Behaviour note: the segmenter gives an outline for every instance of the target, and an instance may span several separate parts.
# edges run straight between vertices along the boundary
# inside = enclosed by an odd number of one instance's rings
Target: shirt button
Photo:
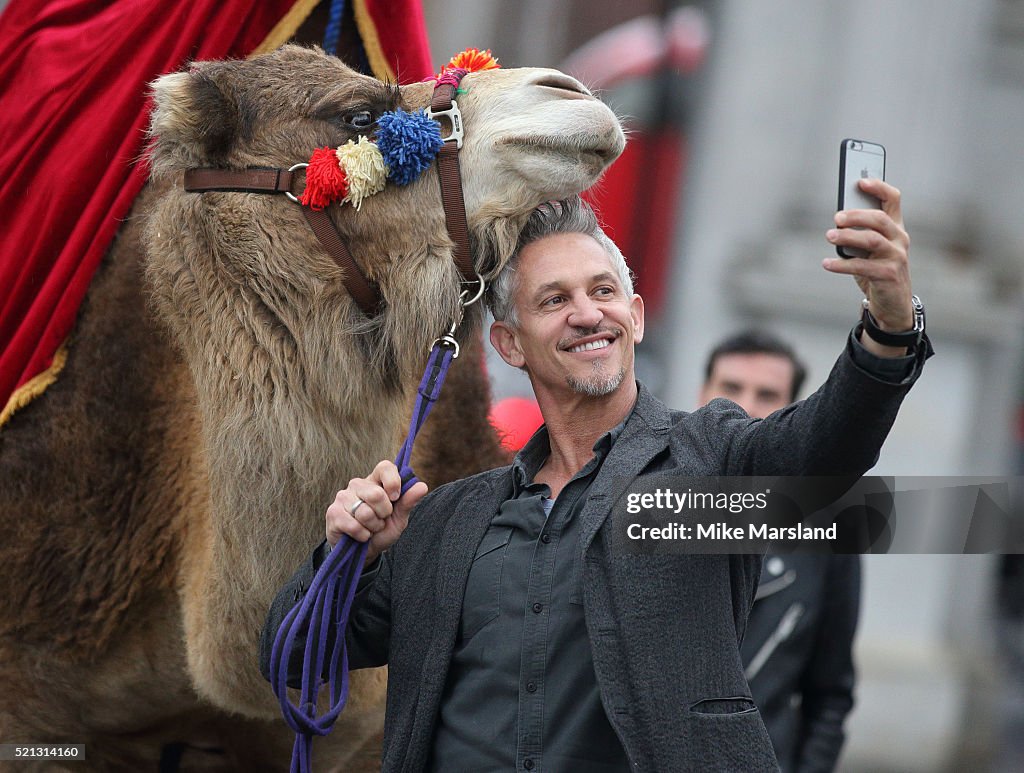
[[[523,762],[524,769],[528,770],[532,770],[534,767],[534,763],[532,759],[526,758]]]
[[[536,692],[537,688],[536,684],[532,682],[528,682],[526,685],[526,689],[529,693],[533,693]]]
[[[546,544],[550,543],[551,539],[550,535],[547,533],[543,533],[541,536],[541,541]]]
[[[543,609],[543,605],[540,603],[533,603],[532,608],[533,612],[539,614]]]

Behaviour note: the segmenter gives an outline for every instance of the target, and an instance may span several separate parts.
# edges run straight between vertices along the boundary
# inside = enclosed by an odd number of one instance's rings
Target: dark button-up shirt
[[[609,773],[630,770],[626,755],[601,703],[583,611],[579,561],[580,512],[593,481],[623,424],[602,436],[594,446],[595,455],[551,501],[548,486],[531,482],[549,455],[548,433],[542,429],[514,460],[513,495],[501,505],[477,549],[464,596],[459,632],[448,675],[433,751],[432,768],[439,771],[546,771],[583,770]]]

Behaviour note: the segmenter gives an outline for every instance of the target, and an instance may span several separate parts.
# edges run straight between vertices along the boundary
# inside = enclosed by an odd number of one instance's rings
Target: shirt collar
[[[546,425],[542,425],[515,457],[513,464],[513,497],[518,496],[521,490],[532,482],[534,477],[550,455],[550,444]],[[596,464],[601,464],[636,410],[638,400],[622,422],[600,436],[593,446]]]

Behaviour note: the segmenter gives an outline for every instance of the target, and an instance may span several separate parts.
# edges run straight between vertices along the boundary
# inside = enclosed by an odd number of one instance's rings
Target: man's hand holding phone
[[[843,209],[835,214],[835,228],[827,230],[826,239],[838,248],[860,249],[865,257],[847,258],[833,257],[823,260],[823,268],[834,273],[853,275],[868,302],[868,309],[882,331],[897,333],[910,330],[914,325],[914,321],[908,253],[909,237],[903,225],[900,190],[882,180],[873,178],[857,179],[857,188],[880,202],[881,209]],[[861,339],[865,347],[879,356],[888,357],[905,356],[905,347],[882,346],[865,333]]]

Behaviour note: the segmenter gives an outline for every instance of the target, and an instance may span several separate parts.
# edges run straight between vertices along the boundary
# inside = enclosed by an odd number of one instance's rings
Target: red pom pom
[[[326,147],[315,149],[306,168],[306,186],[301,198],[301,203],[315,210],[321,210],[332,203],[345,197],[348,192],[348,182],[346,174],[340,166],[335,149]]]

